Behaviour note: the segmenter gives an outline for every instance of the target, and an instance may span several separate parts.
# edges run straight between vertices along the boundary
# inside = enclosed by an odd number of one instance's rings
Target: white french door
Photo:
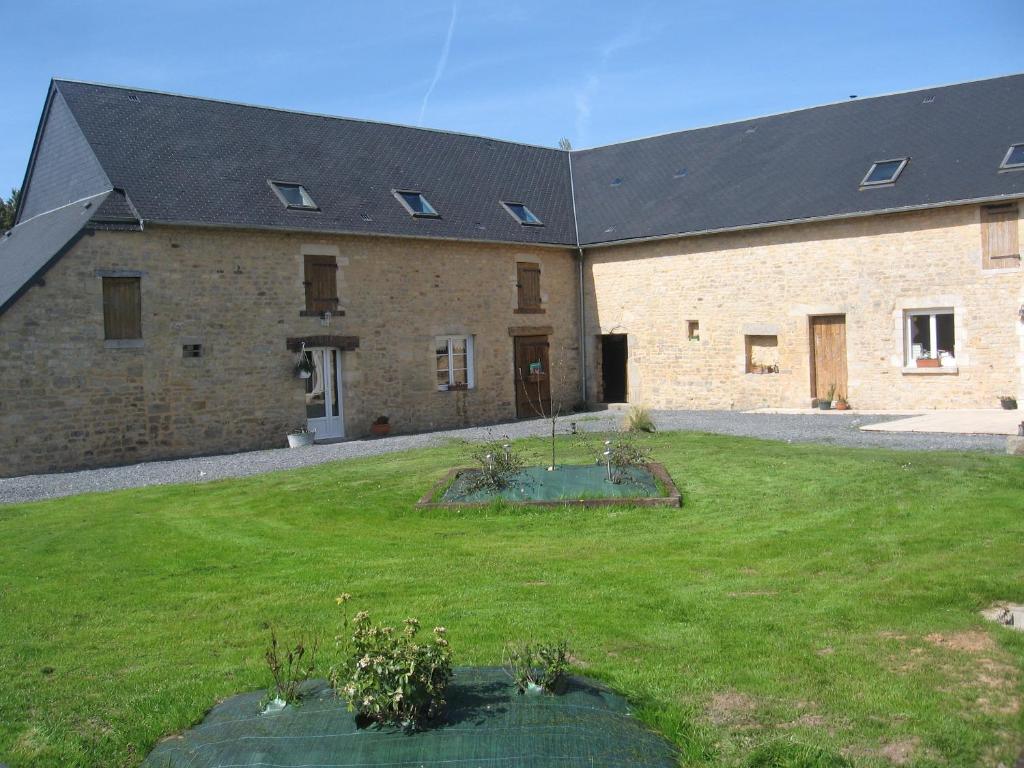
[[[310,430],[315,432],[316,439],[330,439],[344,437],[344,419],[342,401],[341,366],[341,355],[339,350],[332,348],[312,348],[303,352],[312,360],[314,371],[306,381],[306,407],[307,425]]]

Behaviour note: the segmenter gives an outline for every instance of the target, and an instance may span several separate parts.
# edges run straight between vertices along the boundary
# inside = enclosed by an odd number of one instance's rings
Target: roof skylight
[[[506,202],[502,201],[501,204],[520,224],[527,226],[543,226],[543,222],[523,203],[511,202]]]
[[[861,183],[860,187],[876,186],[893,184],[901,174],[908,161],[908,157],[890,160],[878,161],[873,164],[864,178]]]
[[[409,190],[393,190],[394,195],[408,212],[414,217],[431,218],[440,218],[437,212],[421,192]]]
[[[1009,149],[1000,166],[1001,169],[1019,169],[1024,168],[1024,144],[1013,144]]]
[[[289,209],[312,210],[319,210],[318,206],[313,200],[305,188],[301,184],[270,181],[269,183],[283,204]]]

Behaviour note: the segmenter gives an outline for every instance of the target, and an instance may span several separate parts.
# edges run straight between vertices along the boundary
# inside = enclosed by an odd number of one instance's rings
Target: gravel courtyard
[[[163,461],[74,472],[0,479],[0,503],[16,503],[85,493],[165,484],[198,482],[237,477],[430,446],[438,446],[452,440],[478,440],[543,436],[549,432],[549,423],[540,419],[480,427],[352,441],[294,449],[286,448]],[[730,411],[651,411],[651,415],[660,431],[693,431],[762,438],[792,442],[913,450],[980,451],[1000,454],[1006,449],[1004,436],[927,433],[892,433],[860,431],[862,425],[905,418],[897,415],[823,414],[771,414]],[[559,418],[559,433],[567,433],[573,421],[581,431],[604,431],[618,427],[625,412],[614,409]]]

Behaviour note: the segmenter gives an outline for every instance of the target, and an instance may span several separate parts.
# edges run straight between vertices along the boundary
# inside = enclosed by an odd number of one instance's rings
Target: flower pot
[[[293,433],[287,435],[288,443],[290,448],[294,448],[308,446],[312,445],[315,439],[315,432],[308,432],[304,433]]]
[[[846,402],[840,401],[834,405],[835,410],[845,411],[850,409],[850,405]]]
[[[828,400],[819,400],[818,405],[818,409],[823,411],[832,409],[832,402]]]
[[[299,370],[297,374],[299,379],[309,379],[311,376],[311,372],[306,370]]]
[[[940,359],[930,358],[920,358],[916,360],[916,366],[919,368],[938,368],[942,365]]]
[[[371,432],[374,436],[381,437],[388,435],[390,431],[390,424],[385,423],[383,424],[375,423],[371,425]]]
[[[1011,397],[1004,397],[1000,399],[1001,407],[1006,410],[1014,410],[1018,408],[1018,404],[1016,399]]]

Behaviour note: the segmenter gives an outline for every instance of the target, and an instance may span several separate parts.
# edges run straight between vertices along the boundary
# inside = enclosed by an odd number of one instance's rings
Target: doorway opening
[[[628,382],[627,377],[628,346],[626,334],[606,334],[601,336],[602,386],[602,403],[627,403]]]
[[[551,388],[549,360],[549,344],[547,335],[514,337],[514,379],[516,390],[516,418],[530,418],[549,415],[551,411]]]
[[[811,376],[810,387],[812,399],[832,399],[848,397],[847,378],[846,315],[810,316],[809,325],[810,350],[811,362],[810,368]]]
[[[344,437],[344,417],[342,403],[341,372],[341,355],[339,349],[329,348],[304,349],[304,353],[312,364],[312,374],[305,380],[306,388],[306,409],[307,427],[316,434],[316,440],[327,439],[335,439]]]

